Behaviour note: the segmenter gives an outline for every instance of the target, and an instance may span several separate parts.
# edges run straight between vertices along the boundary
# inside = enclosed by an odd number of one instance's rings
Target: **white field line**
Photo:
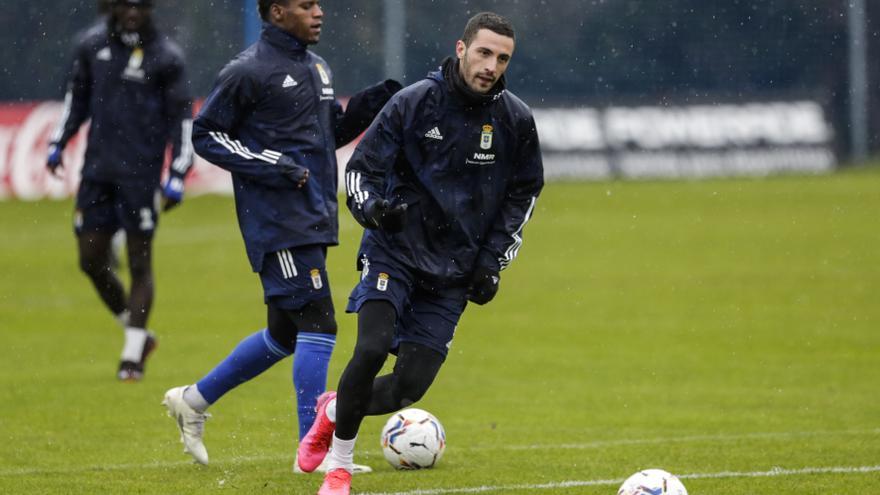
[[[777,439],[850,435],[880,435],[880,428],[873,429],[800,432],[778,432],[750,433],[734,435],[700,435],[664,438],[642,439],[625,439],[566,444],[544,444],[456,447],[447,447],[448,452],[490,450],[510,450],[514,451],[566,449],[575,450],[583,450],[633,445],[648,445],[670,443],[742,441],[752,439]],[[55,468],[43,467],[0,468],[0,477],[58,474],[71,474],[89,472],[162,469],[186,466],[193,464],[184,454],[181,461],[161,461],[139,464],[109,464],[89,466],[59,467]],[[211,466],[231,466],[267,462],[293,462],[293,452],[289,454],[257,456],[238,456],[212,462]],[[367,452],[358,456],[371,457]],[[173,452],[180,452],[175,448]]]
[[[537,484],[501,485],[456,488],[422,489],[399,492],[359,492],[358,495],[434,495],[482,493],[517,490],[551,490],[591,486],[617,486],[625,480],[621,479],[574,480]],[[812,467],[793,469],[774,468],[766,471],[738,472],[696,473],[678,476],[683,479],[738,478],[777,477],[816,474],[854,474],[871,473],[880,471],[880,466],[863,466],[859,467]]]
[[[642,445],[652,444],[685,443],[707,441],[719,442],[728,441],[755,440],[769,440],[787,438],[804,438],[820,436],[847,435],[875,435],[880,434],[880,428],[875,429],[824,431],[800,432],[777,432],[749,433],[730,435],[721,434],[713,435],[697,435],[648,439],[625,439],[566,444],[543,444],[496,446],[482,446],[472,447],[466,450],[514,450],[518,451],[527,450],[562,449],[581,450],[595,448],[603,448],[611,446]]]

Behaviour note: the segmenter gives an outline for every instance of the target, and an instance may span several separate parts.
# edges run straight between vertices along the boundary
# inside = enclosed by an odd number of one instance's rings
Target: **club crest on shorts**
[[[481,139],[480,144],[480,148],[486,150],[491,149],[493,140],[493,125],[487,124],[482,127]]]
[[[377,289],[380,291],[387,291],[389,280],[390,278],[388,274],[383,272],[384,273],[379,273],[377,281]]]
[[[321,275],[319,269],[311,269],[310,273],[312,284],[314,289],[317,290],[321,289],[323,286]]]

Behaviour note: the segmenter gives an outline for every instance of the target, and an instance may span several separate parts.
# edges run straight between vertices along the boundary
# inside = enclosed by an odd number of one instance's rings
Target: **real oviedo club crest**
[[[482,130],[480,144],[480,148],[484,150],[491,149],[492,145],[493,135],[493,125],[487,124],[482,127]]]

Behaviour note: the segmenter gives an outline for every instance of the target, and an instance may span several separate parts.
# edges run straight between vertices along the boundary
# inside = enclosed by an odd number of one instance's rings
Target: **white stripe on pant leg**
[[[174,161],[171,166],[172,169],[181,173],[185,172],[192,159],[193,150],[192,147],[192,119],[186,119],[182,121],[181,149],[178,156]]]
[[[71,90],[68,90],[65,95],[63,111],[62,116],[58,123],[56,128],[53,133],[51,139],[52,142],[56,142],[60,140],[62,136],[71,111],[73,94]]]
[[[289,250],[283,250],[286,255],[289,261],[289,265],[292,273],[292,276],[298,276],[298,273],[296,269],[294,259],[291,254]]]
[[[286,279],[290,278],[290,276],[287,269],[285,261],[282,256],[281,252],[280,251],[275,253],[279,261],[283,276]]]
[[[353,196],[357,204],[362,205],[364,201],[360,185],[361,175],[359,172],[353,172],[352,183]]]
[[[280,250],[281,256],[287,268],[288,276],[285,278],[291,278],[296,276],[296,271],[293,262],[292,258],[288,250]]]

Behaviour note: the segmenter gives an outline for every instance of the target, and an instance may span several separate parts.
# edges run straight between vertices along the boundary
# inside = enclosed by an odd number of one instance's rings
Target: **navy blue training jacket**
[[[192,116],[191,99],[185,74],[183,53],[176,44],[150,29],[142,35],[142,45],[132,48],[122,42],[119,35],[103,24],[90,29],[76,44],[74,60],[65,98],[63,116],[50,142],[63,148],[87,118],[91,120],[82,174],[85,179],[108,182],[158,185],[168,143],[172,145],[172,174],[184,177],[192,165],[193,156],[191,142]]]
[[[331,70],[325,61],[290,34],[269,23],[264,23],[261,38],[231,61],[222,69],[193,126],[193,143],[198,154],[210,162],[232,172],[237,215],[250,263],[255,272],[261,271],[264,255],[283,249],[307,245],[338,245],[337,164],[335,150],[360,134],[400,84],[389,80],[369,88],[351,98],[345,112],[335,97]],[[285,177],[279,162],[284,157],[309,170],[309,179],[301,189]]]
[[[408,206],[405,230],[394,235],[380,230],[364,230],[360,254],[379,251],[412,270],[424,280],[441,285],[466,285],[477,265],[501,271],[515,258],[522,244],[522,232],[534,209],[536,200],[543,186],[543,167],[535,124],[529,107],[513,94],[503,89],[503,79],[495,86],[496,96],[481,104],[469,104],[447,81],[440,70],[395,94],[364,135],[346,169],[347,204],[355,217],[364,225],[363,206],[370,197],[386,199],[393,204],[405,202]]]

